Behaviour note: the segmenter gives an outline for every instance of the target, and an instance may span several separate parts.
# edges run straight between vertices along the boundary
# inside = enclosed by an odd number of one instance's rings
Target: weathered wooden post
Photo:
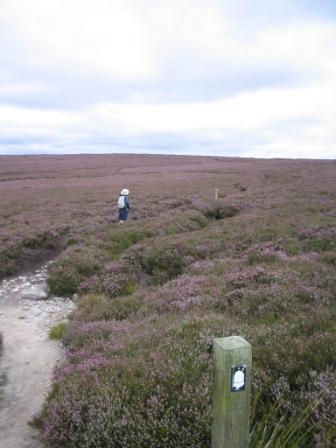
[[[218,200],[218,197],[219,191],[217,187],[214,191],[215,191],[215,200]]]
[[[251,383],[252,353],[251,345],[243,338],[239,336],[233,336],[229,337],[219,338],[214,339],[214,374],[213,407],[212,448],[247,448],[249,444],[250,393]]]

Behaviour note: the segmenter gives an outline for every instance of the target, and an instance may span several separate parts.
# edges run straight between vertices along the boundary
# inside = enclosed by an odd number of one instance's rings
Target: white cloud
[[[306,155],[308,157],[334,157],[336,136],[333,119],[336,114],[336,104],[333,100],[336,94],[336,84],[331,84],[325,87],[313,87],[297,89],[263,90],[253,93],[241,94],[231,98],[207,103],[175,104],[98,104],[85,109],[69,111],[63,110],[46,111],[35,109],[11,107],[0,107],[0,134],[8,139],[20,135],[34,139],[43,136],[48,136],[56,141],[71,141],[80,147],[88,138],[92,140],[120,138],[126,142],[129,137],[156,135],[186,135],[195,140],[208,140],[210,151],[212,145],[220,146],[221,141],[231,140],[238,141],[243,137],[246,142],[250,139],[255,155],[268,156],[272,154],[290,157]],[[250,156],[251,150],[246,148],[244,153]]]
[[[53,65],[62,66],[65,72],[87,71],[116,79],[134,79],[151,77],[157,75],[147,43],[150,37],[146,26],[141,20],[141,8],[132,8],[130,1],[86,0],[59,0],[54,2],[39,0],[3,0],[2,14],[8,26],[17,37],[22,47],[22,52],[28,64],[37,64],[43,66]]]
[[[227,145],[247,155],[276,155],[320,157],[334,157],[336,138],[333,121],[336,111],[334,99],[336,94],[336,22],[312,14],[305,19],[285,1],[286,17],[272,19],[272,8],[259,22],[257,11],[250,20],[243,16],[242,2],[235,3],[231,0],[170,0],[58,0],[53,2],[42,0],[0,0],[0,48],[3,73],[0,80],[0,143],[17,139],[24,145],[37,148],[49,138],[50,148],[92,148],[103,139],[132,145],[137,136],[151,151],[160,139],[164,147],[169,135],[189,142],[196,152],[203,151],[208,141],[210,150],[218,152]],[[261,8],[264,2],[256,1],[254,6]]]
[[[288,89],[268,89],[244,93],[232,97],[210,102],[178,104],[103,104],[94,106],[89,112],[106,126],[111,125],[128,132],[143,133],[193,131],[197,132],[234,130],[247,131],[260,130],[274,127],[286,121],[293,121],[299,123],[307,121],[326,122],[333,126],[332,119],[336,112],[336,105],[333,100],[336,94],[336,84]]]
[[[24,96],[37,93],[39,94],[44,93],[51,90],[47,83],[38,82],[34,81],[17,81],[9,76],[7,76],[3,73],[0,73],[0,96],[12,98]]]
[[[335,62],[335,52],[336,32],[333,24],[326,24],[319,21],[296,24],[264,27],[260,29],[241,29],[240,23],[225,15],[225,2],[193,0],[172,0],[168,2],[151,0],[63,0],[51,2],[43,0],[2,0],[1,15],[6,25],[11,31],[11,36],[17,39],[19,53],[27,63],[51,68],[55,66],[67,73],[85,72],[117,80],[151,80],[174,75],[173,71],[177,69],[181,77],[190,76],[193,69],[197,70],[196,76],[211,77],[211,70],[229,71],[233,69],[257,67],[289,65],[296,69],[322,70],[329,61]]]

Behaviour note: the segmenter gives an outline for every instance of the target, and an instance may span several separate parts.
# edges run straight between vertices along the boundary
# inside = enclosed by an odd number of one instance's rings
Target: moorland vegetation
[[[51,292],[57,295],[79,294],[78,306],[67,322],[52,328],[52,337],[61,339],[66,348],[66,361],[55,369],[53,387],[42,412],[34,421],[46,443],[56,447],[210,447],[212,364],[212,338],[240,334],[252,344],[254,369],[251,431],[251,447],[333,447],[336,442],[336,344],[336,283],[335,279],[336,251],[336,163],[331,161],[262,160],[150,156],[81,156],[50,159],[46,157],[23,163],[8,178],[8,167],[0,174],[9,197],[2,197],[2,275],[13,272],[23,258],[27,260],[47,249],[56,251],[57,256],[49,271],[48,282]],[[115,203],[119,189],[130,187],[134,211],[126,225],[116,224]],[[219,198],[214,200],[214,188],[219,189]]]

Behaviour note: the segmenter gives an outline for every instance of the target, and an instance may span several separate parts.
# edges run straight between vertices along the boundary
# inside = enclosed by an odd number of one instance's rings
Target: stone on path
[[[40,300],[47,299],[48,297],[48,293],[46,289],[46,287],[43,283],[43,285],[35,285],[25,289],[21,291],[22,296],[27,299],[27,298],[31,299]]]

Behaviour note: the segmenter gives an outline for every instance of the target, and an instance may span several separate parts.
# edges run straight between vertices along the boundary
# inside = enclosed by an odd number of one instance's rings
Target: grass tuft
[[[67,330],[68,326],[69,325],[65,322],[61,322],[61,323],[54,325],[49,331],[49,338],[53,340],[62,340]]]

